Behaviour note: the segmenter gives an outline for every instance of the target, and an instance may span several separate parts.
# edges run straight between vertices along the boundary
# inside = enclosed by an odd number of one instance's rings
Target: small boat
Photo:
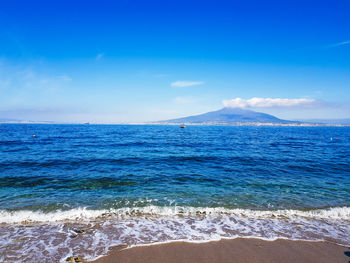
[[[186,126],[184,125],[180,125],[180,128],[186,128]]]

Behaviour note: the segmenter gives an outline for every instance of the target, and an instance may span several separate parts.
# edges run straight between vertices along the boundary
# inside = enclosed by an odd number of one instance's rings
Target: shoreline
[[[237,238],[235,239],[223,239],[219,241],[213,241],[197,243],[177,241],[167,243],[141,246],[126,248],[122,246],[116,247],[110,251],[108,255],[102,257],[89,263],[139,263],[207,263],[211,262],[220,263],[281,263],[309,262],[312,263],[348,263],[350,260],[350,247],[343,246],[327,242],[319,242],[279,239],[272,241],[250,238]]]
[[[9,222],[13,219],[35,218],[52,220],[43,222],[0,223],[0,244],[3,248],[0,252],[0,261],[19,262],[34,262],[30,259],[39,257],[44,249],[48,258],[58,260],[63,263],[70,257],[78,257],[85,262],[106,263],[113,262],[162,262],[166,263],[205,262],[206,257],[212,258],[213,262],[232,262],[219,255],[229,255],[238,259],[234,262],[264,262],[250,257],[249,251],[241,252],[248,248],[253,251],[262,246],[270,249],[258,251],[260,258],[268,258],[272,262],[286,262],[280,260],[280,252],[299,244],[294,253],[307,256],[309,249],[315,254],[310,258],[302,258],[292,262],[320,262],[309,260],[317,258],[316,254],[326,250],[332,255],[328,262],[343,262],[350,263],[350,261],[338,260],[340,249],[350,248],[349,207],[342,207],[308,212],[296,210],[256,211],[239,209],[235,211],[218,211],[207,208],[183,211],[185,215],[179,215],[177,210],[171,210],[167,207],[163,210],[155,210],[154,206],[141,208],[144,213],[137,209],[130,214],[131,210],[113,211],[109,215],[105,210],[99,211],[91,211],[83,209],[73,210],[51,214],[33,213],[0,213],[2,221]],[[174,255],[174,249],[184,255],[184,259],[178,262],[171,259]],[[198,262],[191,258],[191,252],[197,250]],[[44,246],[39,251],[36,246],[41,241]],[[164,259],[164,253],[172,256],[168,259]],[[212,251],[201,259],[207,251]],[[68,218],[76,218],[70,222]],[[249,261],[241,261],[247,257]],[[67,220],[55,221],[60,218]],[[141,259],[150,257],[147,261]],[[119,214],[121,217],[112,217]],[[231,250],[236,251],[233,255]],[[167,252],[163,252],[165,247]]]

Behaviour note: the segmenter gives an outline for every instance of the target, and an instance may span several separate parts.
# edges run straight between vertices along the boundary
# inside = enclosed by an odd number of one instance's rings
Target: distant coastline
[[[95,123],[90,120],[86,120],[79,122],[66,122],[44,121],[39,121],[15,119],[0,118],[0,125],[6,123],[11,124],[79,124],[86,125],[90,124],[109,125],[184,125],[191,126],[189,125],[204,126],[275,126],[298,127],[350,127],[350,119],[331,119],[289,120],[281,119],[275,116],[261,112],[254,111],[246,109],[238,108],[225,107],[215,111],[207,112],[202,114],[166,120],[138,122]]]
[[[309,123],[305,122],[297,123],[299,122],[293,123],[266,123],[254,122],[230,123],[210,122],[198,123],[184,122],[183,125],[190,126],[256,126],[279,127],[350,127],[350,124],[318,123]],[[163,122],[132,122],[128,123],[88,123],[91,125],[154,125],[167,126],[165,125],[174,126],[179,126],[179,123]],[[58,125],[86,125],[86,123],[66,123],[45,121],[39,122],[41,121],[10,121],[6,122],[0,122],[0,125],[5,124],[37,124]]]
[[[184,122],[183,124],[187,126],[274,126],[295,127],[350,127],[350,125],[348,124],[336,124],[314,123],[267,123],[251,122],[253,123],[246,122],[238,123],[240,122],[234,123],[222,123],[216,122],[194,123],[188,123]],[[180,125],[177,123],[157,122],[154,122],[152,123],[145,123],[143,124],[160,125]]]

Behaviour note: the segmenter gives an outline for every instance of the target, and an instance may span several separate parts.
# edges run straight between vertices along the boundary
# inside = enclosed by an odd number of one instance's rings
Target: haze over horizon
[[[37,1],[33,2],[15,1],[0,3],[0,118],[40,121],[110,123],[158,121],[183,117],[217,110],[224,107],[235,107],[267,113],[286,120],[309,119],[333,119],[350,118],[350,22],[348,18],[350,1],[295,1],[291,2],[271,1],[125,1],[104,1],[84,3],[64,1],[56,2]]]

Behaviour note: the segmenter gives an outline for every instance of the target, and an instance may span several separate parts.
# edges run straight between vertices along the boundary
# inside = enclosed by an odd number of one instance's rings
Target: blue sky
[[[17,1],[0,2],[0,118],[70,122],[114,123],[152,121],[185,116],[218,109],[227,106],[237,106],[274,114],[279,117],[291,119],[326,118],[350,118],[350,1],[188,1]]]

